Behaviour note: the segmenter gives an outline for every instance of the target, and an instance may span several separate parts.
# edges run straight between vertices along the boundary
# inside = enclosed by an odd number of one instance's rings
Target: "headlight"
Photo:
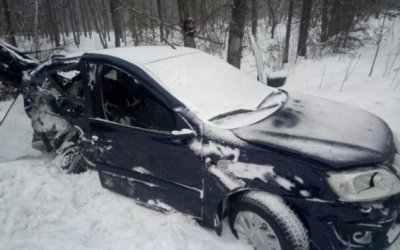
[[[376,169],[372,169],[337,172],[328,172],[328,183],[341,200],[354,202],[371,201],[388,197],[392,195],[400,193],[400,181],[394,174],[383,168]]]

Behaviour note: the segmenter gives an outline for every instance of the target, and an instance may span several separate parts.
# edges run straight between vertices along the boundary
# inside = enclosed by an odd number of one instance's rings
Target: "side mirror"
[[[286,80],[286,77],[280,78],[272,78],[268,77],[267,83],[268,86],[277,88],[281,87],[285,84]]]
[[[84,113],[85,109],[84,99],[73,97],[65,97],[61,99],[59,103],[62,115],[73,118],[76,118],[80,116]]]
[[[180,141],[193,139],[196,135],[195,131],[194,131],[190,129],[183,129],[179,131],[175,131],[175,130],[171,132],[172,136],[172,140],[178,140]]]
[[[273,87],[277,88],[281,87],[285,84],[287,77],[286,72],[278,71],[274,72],[270,72],[270,73],[267,78],[267,85]]]

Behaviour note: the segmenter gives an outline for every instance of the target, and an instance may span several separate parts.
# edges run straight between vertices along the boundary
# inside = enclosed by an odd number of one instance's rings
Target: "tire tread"
[[[263,211],[271,217],[283,230],[285,239],[289,241],[291,246],[291,249],[296,250],[305,250],[309,249],[309,240],[306,229],[303,224],[295,213],[285,204],[283,200],[280,202],[276,201],[282,200],[277,196],[262,192],[255,192],[260,193],[256,196],[252,196],[253,191],[238,198],[236,201],[237,205],[239,203],[250,204],[257,207]],[[272,206],[265,201],[265,200],[269,199],[274,199],[274,205]],[[257,198],[261,195],[265,195],[266,199]],[[233,226],[231,223],[231,227]]]

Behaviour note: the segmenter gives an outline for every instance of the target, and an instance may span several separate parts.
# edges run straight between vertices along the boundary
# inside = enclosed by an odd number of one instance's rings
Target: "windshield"
[[[266,99],[275,93],[276,89],[267,86],[237,69],[220,59],[205,53],[199,52],[149,63],[145,64],[146,68],[152,72],[159,80],[167,90],[194,112],[202,119],[221,125],[221,119],[227,117],[231,112],[236,118],[239,113],[253,112],[257,110],[264,109],[264,105],[268,105]]]

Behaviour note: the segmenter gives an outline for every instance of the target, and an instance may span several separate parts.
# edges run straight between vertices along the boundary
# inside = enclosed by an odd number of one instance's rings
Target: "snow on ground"
[[[12,110],[4,121],[1,126],[0,133],[0,162],[7,161],[29,156],[33,157],[37,157],[41,155],[40,151],[33,149],[30,141],[32,141],[33,133],[31,126],[31,121],[26,115],[24,109],[22,96],[19,96]],[[0,102],[0,122],[4,117],[9,108],[13,101],[6,101],[4,102]]]
[[[0,163],[0,244],[2,249],[172,249],[249,249],[242,245],[231,235],[225,234],[223,238],[218,237],[213,231],[202,228],[192,219],[180,213],[174,213],[166,215],[137,205],[133,200],[113,193],[102,188],[99,181],[98,175],[94,170],[78,175],[67,175],[53,164],[51,155],[45,155],[40,158],[19,160],[7,163]]]
[[[67,175],[52,163],[53,156],[45,153],[39,157],[28,156],[35,151],[23,150],[30,148],[30,137],[16,140],[18,133],[17,125],[22,126],[24,134],[31,123],[16,112],[9,122],[15,126],[1,126],[0,131],[0,151],[4,153],[10,143],[15,142],[22,150],[21,159],[0,163],[0,244],[2,249],[251,249],[235,239],[227,228],[220,238],[212,231],[201,227],[192,219],[180,213],[164,214],[139,206],[133,200],[111,192],[102,188],[96,172],[92,171],[77,175]],[[400,74],[396,78],[394,69],[388,76],[382,77],[400,45],[399,19],[395,19],[393,25],[394,29],[384,41],[372,77],[368,77],[376,46],[370,45],[360,49],[354,56],[329,55],[313,60],[299,60],[294,64],[287,65],[288,79],[285,89],[289,91],[298,91],[351,104],[367,110],[383,118],[397,134],[400,134]],[[242,69],[254,77],[256,71],[253,56],[246,50]],[[0,103],[0,117],[6,110],[7,103]],[[85,45],[80,50],[93,49],[86,40]],[[400,67],[400,59],[395,62],[393,69]],[[99,43],[94,41],[94,47],[99,48]]]

